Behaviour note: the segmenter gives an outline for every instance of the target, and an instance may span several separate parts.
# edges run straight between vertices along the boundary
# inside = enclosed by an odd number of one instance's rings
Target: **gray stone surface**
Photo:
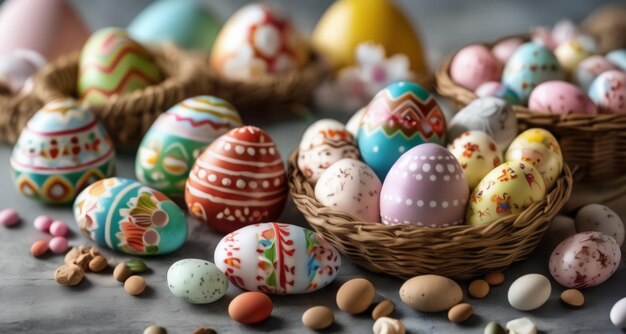
[[[462,326],[451,325],[444,314],[425,314],[414,311],[401,304],[398,293],[402,280],[386,275],[374,274],[354,266],[346,257],[337,281],[320,291],[309,295],[295,296],[272,296],[274,311],[272,317],[261,325],[253,327],[239,325],[228,318],[226,311],[229,301],[241,291],[231,286],[226,296],[218,302],[207,305],[191,305],[169,294],[165,280],[168,267],[178,259],[192,257],[213,260],[213,250],[220,237],[190,218],[190,238],[184,247],[172,255],[145,259],[152,271],[144,277],[149,287],[141,297],[132,297],[125,293],[121,285],[112,279],[110,271],[100,274],[88,274],[86,281],[74,289],[58,286],[52,278],[54,269],[63,262],[62,256],[50,255],[39,260],[28,255],[31,243],[44,236],[32,227],[32,220],[41,213],[68,221],[73,232],[70,243],[76,245],[92,243],[79,233],[68,208],[45,206],[21,197],[14,188],[9,173],[10,145],[0,145],[0,208],[11,207],[18,209],[25,221],[15,229],[0,228],[0,333],[141,333],[148,325],[157,323],[167,328],[170,333],[188,333],[200,326],[212,327],[220,333],[274,332],[279,333],[313,333],[301,325],[300,316],[309,306],[324,305],[336,309],[334,295],[341,283],[353,277],[366,277],[375,283],[378,293],[377,300],[385,298],[393,300],[398,308],[393,316],[403,321],[411,333],[480,333],[488,321],[498,321],[503,324],[512,319],[525,316],[531,318],[543,333],[620,333],[610,323],[608,314],[613,303],[626,295],[626,272],[623,265],[610,280],[598,287],[585,290],[586,304],[582,310],[570,310],[559,303],[561,288],[554,281],[551,299],[539,310],[528,312],[515,311],[506,301],[507,289],[514,279],[524,274],[534,272],[547,275],[547,259],[552,249],[544,244],[527,260],[516,264],[506,272],[507,280],[503,286],[497,287],[483,300],[465,299],[476,308],[473,318]],[[433,65],[442,56],[468,41],[487,40],[506,34],[526,31],[531,24],[550,24],[564,16],[580,19],[601,1],[457,1],[419,1],[398,1],[418,21],[429,49],[429,57]],[[90,1],[74,0],[93,28],[111,25],[125,26],[139,10],[149,2],[144,0],[124,1],[120,0]],[[305,112],[300,116],[279,120],[273,119],[255,123],[267,129],[279,145],[284,157],[295,147],[306,125],[316,118],[327,116],[345,119],[346,115],[313,114]],[[323,10],[332,1],[271,1],[288,7],[306,32],[310,30]],[[326,332],[369,333],[373,322],[368,315],[350,316],[336,310],[336,324]],[[119,157],[119,176],[132,177],[134,156],[127,154]],[[280,221],[306,226],[303,216],[290,204]],[[225,17],[246,0],[210,2]],[[626,208],[623,197],[610,204],[622,217],[626,217]],[[129,258],[121,254],[105,251],[111,260],[119,261]]]

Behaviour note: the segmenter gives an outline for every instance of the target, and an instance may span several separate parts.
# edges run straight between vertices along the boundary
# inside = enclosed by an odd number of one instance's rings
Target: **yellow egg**
[[[492,223],[500,218],[519,213],[528,208],[531,204],[544,198],[546,193],[546,188],[540,173],[531,165],[522,161],[514,161],[504,163],[494,169],[485,176],[472,192],[466,214],[467,225],[483,225]]]
[[[591,55],[591,52],[587,50],[581,42],[575,39],[570,41],[563,43],[557,47],[554,51],[556,57],[560,64],[562,69],[567,73],[572,73],[577,67],[580,62]]]
[[[503,156],[495,141],[487,134],[481,131],[471,130],[463,133],[458,137],[448,146],[448,150],[457,158],[465,174],[470,190],[474,188],[482,179],[486,175],[492,170],[503,162]]]
[[[516,161],[520,160],[532,164],[540,173],[548,191],[552,188],[562,171],[563,165],[563,158],[559,144],[555,137],[545,129],[537,128],[533,128],[525,131],[516,137],[511,144],[506,152],[505,157],[505,161]]]
[[[321,18],[312,34],[312,42],[314,47],[326,55],[335,69],[339,69],[355,64],[355,50],[358,45],[365,42],[371,42],[384,46],[387,55],[404,54],[409,58],[411,70],[419,76],[427,73],[427,66],[424,58],[421,41],[407,18],[400,9],[395,6],[392,0],[338,0],[330,7]]]

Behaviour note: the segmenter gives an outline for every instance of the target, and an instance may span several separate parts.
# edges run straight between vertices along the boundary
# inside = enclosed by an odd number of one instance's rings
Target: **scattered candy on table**
[[[0,225],[2,225],[6,227],[12,227],[16,225],[20,222],[21,218],[19,216],[18,212],[14,209],[3,209],[0,213]]]

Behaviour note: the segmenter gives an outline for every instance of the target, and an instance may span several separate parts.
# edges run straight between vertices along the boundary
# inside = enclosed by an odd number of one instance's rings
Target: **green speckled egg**
[[[169,269],[167,275],[167,281],[169,289],[174,295],[194,304],[202,304],[211,303],[219,299],[224,296],[229,286],[226,276],[212,263],[208,261],[199,259],[185,259],[175,262]]]

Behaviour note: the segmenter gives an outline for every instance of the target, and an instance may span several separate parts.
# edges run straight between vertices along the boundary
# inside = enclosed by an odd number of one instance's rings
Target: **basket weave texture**
[[[423,274],[435,274],[462,280],[473,278],[489,272],[504,270],[514,262],[522,260],[530,254],[538,244],[552,219],[563,207],[570,196],[573,184],[571,173],[567,165],[551,192],[542,201],[536,202],[520,214],[503,218],[489,225],[475,227],[463,225],[441,228],[426,228],[409,225],[385,225],[380,223],[360,222],[348,214],[323,206],[315,199],[313,187],[299,170],[296,163],[297,150],[289,158],[289,181],[290,193],[297,207],[312,227],[341,252],[357,264],[371,271],[407,278]]]
[[[534,111],[520,105],[514,105],[513,108],[517,115],[520,131],[534,127],[544,128],[551,132],[559,141],[565,162],[576,169],[576,178],[582,180],[608,180],[621,175],[626,166],[626,115],[622,115],[603,113],[593,116],[587,115],[553,115]],[[454,54],[445,59],[438,68],[436,72],[436,90],[440,95],[453,99],[459,108],[465,106],[478,97],[475,93],[455,83],[449,75],[449,70]],[[497,42],[491,43],[482,43],[491,49]],[[529,36],[513,36],[527,39]]]
[[[161,47],[148,50],[164,76],[164,80],[158,84],[128,93],[112,96],[103,104],[90,107],[99,117],[113,140],[118,147],[138,144],[155,119],[163,112],[184,99],[202,93],[201,76],[197,76],[202,67],[196,58],[171,45]],[[34,93],[41,100],[46,103],[58,98],[78,96],[76,92],[79,69],[80,53],[76,52],[62,57],[45,67],[36,77]]]
[[[0,96],[0,141],[10,143],[15,143],[20,135],[21,130],[36,111],[42,107],[43,103],[32,94],[21,94],[17,95],[4,95]]]

